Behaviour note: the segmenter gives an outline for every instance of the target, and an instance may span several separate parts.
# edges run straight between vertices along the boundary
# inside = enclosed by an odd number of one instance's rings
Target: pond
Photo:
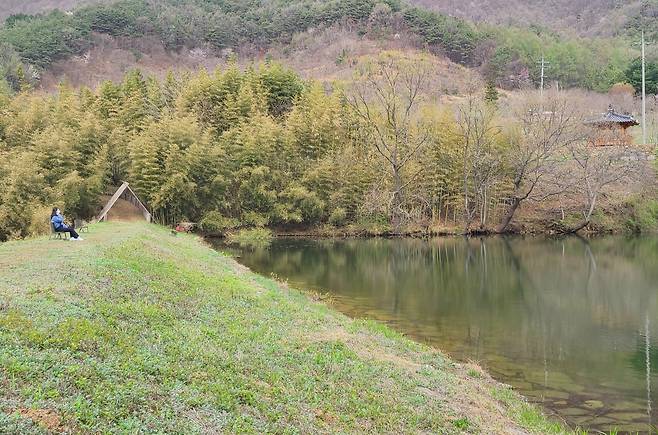
[[[476,361],[497,379],[513,386],[521,393],[573,427],[578,426],[594,430],[647,431],[658,421],[657,386],[658,370],[658,238],[632,238],[606,237],[587,241],[579,238],[557,239],[521,238],[360,239],[346,240],[276,239],[268,248],[230,249],[244,265],[261,274],[287,280],[293,287],[330,293],[333,305],[350,316],[377,319],[417,340],[440,348],[456,359]]]

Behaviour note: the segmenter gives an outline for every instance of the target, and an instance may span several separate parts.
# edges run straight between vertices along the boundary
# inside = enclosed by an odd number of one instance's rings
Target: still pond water
[[[509,384],[571,425],[593,429],[647,432],[658,420],[658,301],[658,238],[604,238],[587,241],[576,238],[557,240],[510,238],[465,239],[461,238],[442,238],[427,241],[408,239],[329,240],[277,239],[267,248],[233,250],[240,262],[257,272],[288,280],[293,287],[331,293],[336,308],[352,316],[381,320],[419,341],[431,344],[462,360],[476,360],[498,380]]]

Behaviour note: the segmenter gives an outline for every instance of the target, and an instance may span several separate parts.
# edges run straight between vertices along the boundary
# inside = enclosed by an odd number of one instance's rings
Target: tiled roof
[[[601,117],[588,120],[587,123],[590,124],[621,124],[638,125],[638,123],[633,116],[625,114],[620,114],[614,111],[612,107],[610,107],[607,112],[601,115]]]

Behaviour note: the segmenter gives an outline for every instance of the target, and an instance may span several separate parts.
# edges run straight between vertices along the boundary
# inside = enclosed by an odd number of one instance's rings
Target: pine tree
[[[490,81],[486,83],[484,99],[486,103],[492,105],[496,105],[499,98],[499,93],[496,86],[494,82]]]

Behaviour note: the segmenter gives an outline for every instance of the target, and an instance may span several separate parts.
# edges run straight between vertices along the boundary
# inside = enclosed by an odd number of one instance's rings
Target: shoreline
[[[216,252],[192,235],[171,236],[167,229],[148,224],[95,224],[83,244],[67,244],[65,251],[51,249],[57,242],[41,238],[2,244],[0,252],[6,272],[0,276],[0,296],[5,300],[0,311],[0,382],[9,386],[0,393],[0,423],[20,434],[56,422],[51,431],[100,431],[132,426],[146,430],[184,430],[192,434],[202,427],[231,432],[293,430],[305,432],[408,432],[567,433],[560,424],[549,422],[539,409],[474,365],[457,363],[436,349],[411,340],[379,322],[355,320],[307,294],[251,272],[231,258]],[[36,384],[48,389],[48,397],[37,398],[31,391]],[[55,281],[50,277],[65,264],[72,266]],[[27,371],[15,371],[26,363]]]

